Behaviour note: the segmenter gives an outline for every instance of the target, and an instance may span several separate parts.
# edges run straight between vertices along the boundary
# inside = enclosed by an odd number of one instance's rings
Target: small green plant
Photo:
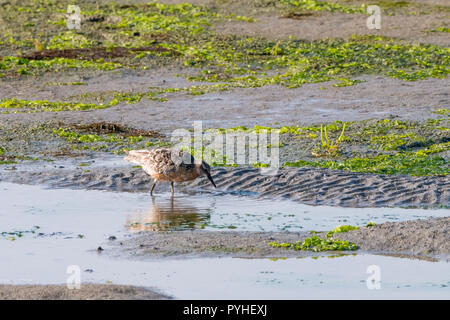
[[[312,154],[317,157],[327,156],[332,157],[337,156],[339,153],[339,147],[344,137],[345,130],[346,128],[346,124],[344,123],[340,136],[337,138],[335,142],[331,141],[330,140],[328,136],[327,130],[327,126],[323,126],[322,124],[320,129],[321,135],[321,146],[313,151]]]

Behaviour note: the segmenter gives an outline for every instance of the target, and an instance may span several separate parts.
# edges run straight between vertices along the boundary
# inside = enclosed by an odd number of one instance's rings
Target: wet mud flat
[[[129,103],[121,102],[117,105],[104,109],[90,109],[81,111],[49,112],[34,112],[29,114],[27,110],[1,109],[0,122],[7,124],[27,125],[52,122],[57,123],[83,125],[101,121],[118,123],[135,128],[160,130],[164,133],[169,133],[178,128],[192,128],[192,121],[202,120],[204,128],[223,128],[241,126],[251,127],[255,125],[270,126],[276,123],[284,125],[309,125],[337,120],[342,121],[358,121],[372,119],[412,120],[434,118],[430,111],[448,107],[450,99],[448,93],[449,79],[426,79],[419,82],[408,82],[383,76],[369,75],[363,75],[356,77],[362,82],[352,86],[342,87],[335,87],[336,81],[306,84],[299,88],[288,88],[278,85],[268,85],[258,88],[232,88],[220,92],[204,89],[204,93],[194,94],[183,92],[166,93],[154,96],[165,100],[143,98]],[[49,74],[18,80],[0,79],[0,98],[11,99],[84,102],[95,103],[109,101],[114,93],[133,95],[145,94],[159,89],[164,90],[180,89],[198,86],[213,87],[218,84],[204,81],[188,81],[182,77],[176,77],[177,72],[191,74],[193,70],[186,70],[175,67],[159,67],[148,71],[121,69],[114,72],[85,71],[81,70]],[[50,85],[56,83],[75,83],[82,81],[85,85]]]
[[[212,231],[194,230],[192,231],[163,231],[137,234],[131,238],[108,244],[106,254],[118,257],[123,256],[130,258],[166,258],[170,257],[181,258],[220,257],[251,258],[305,257],[320,255],[309,252],[289,250],[271,247],[269,243],[273,241],[284,242],[293,242],[300,241],[310,236],[309,232],[301,232],[297,233],[289,232],[272,232]]]
[[[111,255],[118,251],[123,255],[136,258],[178,257],[225,257],[229,256],[250,258],[279,257],[302,257],[332,255],[337,252],[317,252],[290,250],[271,247],[270,242],[286,243],[301,242],[306,238],[311,236],[310,232],[289,233],[249,232],[238,232],[234,231],[218,232],[196,230],[198,231],[161,232],[143,233],[113,244]],[[402,222],[386,223],[369,228],[365,228],[334,235],[338,239],[351,241],[359,246],[358,251],[338,251],[337,254],[347,254],[365,252],[380,254],[401,255],[413,257],[447,260],[450,256],[450,227],[450,217]],[[324,231],[316,234],[324,238]]]
[[[435,218],[424,220],[419,220],[399,222],[393,223],[389,222],[369,228],[354,230],[344,233],[335,235],[336,238],[357,242],[361,250],[385,253],[395,253],[419,256],[440,257],[448,260],[450,256],[450,216],[443,218]]]

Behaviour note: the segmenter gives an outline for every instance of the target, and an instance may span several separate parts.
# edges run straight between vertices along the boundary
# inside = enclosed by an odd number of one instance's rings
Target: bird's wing
[[[150,150],[129,150],[131,151],[126,151],[127,155],[124,159],[129,162],[134,163],[140,165],[144,165],[144,163],[148,162],[152,157]]]
[[[191,170],[195,167],[193,155],[185,151],[173,151],[167,148],[156,148],[149,150],[129,150],[125,159],[125,160],[142,166],[145,171],[150,174],[159,174],[169,176],[177,172],[177,170]]]
[[[150,174],[161,174],[165,175],[176,170],[176,166],[171,157],[171,150],[166,148],[155,148],[157,149],[145,150],[133,150],[127,151],[127,156],[124,158],[125,160],[135,164],[141,165],[146,172]]]

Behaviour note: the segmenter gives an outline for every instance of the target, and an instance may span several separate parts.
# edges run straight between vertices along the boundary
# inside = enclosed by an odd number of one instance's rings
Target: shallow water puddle
[[[108,233],[132,231],[159,230],[179,230],[195,228],[209,230],[281,231],[300,231],[305,230],[328,231],[342,224],[364,226],[370,221],[377,223],[408,220],[423,218],[449,216],[450,210],[446,209],[433,210],[388,208],[349,208],[305,205],[287,200],[272,200],[224,194],[199,193],[190,195],[178,192],[173,199],[169,193],[158,194],[152,198],[146,193],[130,193],[60,189],[48,189],[38,186],[23,185],[8,183],[0,183],[0,198],[2,205],[0,213],[0,232],[32,230],[34,226],[40,226],[39,232],[47,234],[58,233],[74,236],[83,236],[92,232],[103,236]]]
[[[15,284],[64,284],[70,276],[66,272],[69,265],[74,265],[80,268],[81,289],[83,283],[106,283],[143,286],[171,296],[178,299],[407,299],[450,299],[449,263],[445,262],[432,262],[371,255],[344,256],[332,259],[326,257],[297,259],[293,258],[276,260],[266,259],[215,258],[158,260],[150,261],[131,261],[105,258],[97,254],[65,246],[52,247],[53,251],[41,243],[28,249],[34,253],[24,254],[22,245],[13,250],[9,246],[4,254],[12,258],[0,260],[0,283]],[[368,287],[367,281],[371,275],[367,273],[368,266],[376,266],[380,271],[380,289]]]
[[[65,283],[69,276],[66,272],[69,265],[80,266],[81,282],[125,284],[153,287],[177,298],[192,299],[227,299],[252,299],[365,298],[450,298],[448,262],[431,262],[370,255],[345,256],[333,259],[328,258],[278,259],[243,259],[231,258],[167,259],[144,261],[132,261],[110,257],[96,252],[96,248],[107,241],[108,236],[129,236],[132,230],[151,229],[204,227],[213,231],[232,224],[238,230],[300,230],[317,229],[328,230],[341,223],[362,225],[369,221],[403,220],[418,217],[449,215],[447,210],[357,209],[306,206],[288,201],[268,201],[229,195],[197,194],[193,195],[177,194],[173,200],[168,194],[159,194],[153,200],[146,194],[58,189],[47,189],[37,186],[0,183],[0,199],[2,204],[0,212],[0,232],[12,232],[0,236],[0,284],[40,284]],[[367,269],[371,265],[380,266],[382,290],[369,290],[366,285]]]

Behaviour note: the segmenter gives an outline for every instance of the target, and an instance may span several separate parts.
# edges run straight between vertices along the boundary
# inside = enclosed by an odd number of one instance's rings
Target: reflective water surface
[[[153,230],[176,230],[192,228],[203,228],[209,230],[291,230],[329,230],[339,224],[365,225],[369,221],[380,222],[449,215],[447,210],[393,209],[357,209],[307,206],[288,201],[276,201],[228,195],[200,194],[188,195],[180,193],[172,199],[169,194],[160,194],[154,198],[144,194],[58,189],[47,189],[37,186],[0,183],[0,198],[2,205],[0,211],[0,283],[26,284],[33,283],[40,284],[65,283],[68,276],[66,272],[69,265],[80,266],[82,282],[128,284],[154,288],[176,298],[245,299],[374,298],[378,299],[395,298],[450,298],[450,268],[447,262],[432,262],[364,254],[342,256],[332,259],[327,257],[295,259],[253,259],[219,258],[170,259],[132,261],[122,258],[111,258],[95,250],[112,235],[119,237],[130,236],[134,231]],[[367,288],[367,268],[373,264],[380,269],[381,290]]]

